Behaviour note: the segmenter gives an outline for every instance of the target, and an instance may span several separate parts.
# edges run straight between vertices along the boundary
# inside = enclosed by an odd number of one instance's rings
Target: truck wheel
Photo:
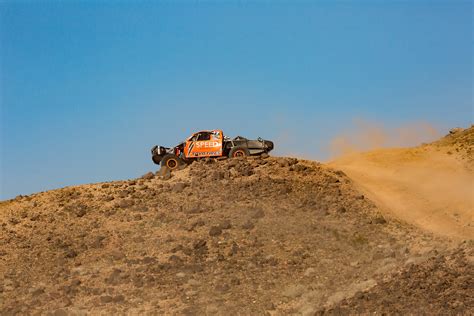
[[[152,156],[152,159],[154,163],[159,165],[162,159],[162,156],[156,156],[158,155],[154,156],[156,155]]]
[[[175,170],[179,168],[182,163],[180,159],[180,158],[175,155],[171,154],[166,154],[161,161],[161,165],[162,167],[166,167],[171,170]]]
[[[229,156],[230,158],[241,157],[249,156],[250,154],[249,150],[247,148],[240,146],[236,146],[230,149]]]

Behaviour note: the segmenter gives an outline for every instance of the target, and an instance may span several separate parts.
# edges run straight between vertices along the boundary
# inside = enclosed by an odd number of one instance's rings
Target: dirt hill
[[[344,171],[355,183],[358,188],[374,201],[382,212],[416,225],[421,228],[441,235],[461,239],[474,239],[474,127],[466,129],[454,129],[450,134],[436,142],[412,148],[381,149],[363,153],[356,153],[339,158],[328,165]]]
[[[334,313],[383,311],[405,313],[425,310],[428,314],[470,313],[474,310],[473,290],[466,277],[473,276],[472,239],[462,242],[435,235],[390,214],[372,202],[344,172],[315,162],[294,159],[269,157],[197,162],[182,170],[161,176],[150,173],[139,179],[71,187],[17,198],[0,204],[0,314],[113,314],[124,312],[135,314],[148,313],[194,315],[265,314],[269,315],[300,314],[306,315]],[[381,308],[375,301],[386,299]]]

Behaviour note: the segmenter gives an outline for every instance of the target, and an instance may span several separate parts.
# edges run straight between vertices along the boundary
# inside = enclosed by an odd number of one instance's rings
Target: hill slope
[[[474,170],[473,166],[474,128],[464,129],[449,135],[434,143],[412,148],[382,149],[364,153],[353,154],[337,159],[328,165],[343,170],[368,197],[375,202],[382,211],[432,232],[446,236],[461,239],[474,239]]]
[[[372,305],[352,300],[360,297],[375,297],[407,275],[415,282],[424,278],[421,272],[431,260],[443,260],[456,251],[462,266],[435,265],[429,273],[440,273],[449,268],[452,273],[472,275],[472,242],[462,244],[434,236],[395,218],[386,218],[376,205],[366,198],[343,172],[309,161],[300,161],[290,158],[250,158],[219,161],[201,161],[165,177],[149,174],[139,179],[71,187],[17,198],[0,203],[0,273],[0,314],[24,314],[45,313],[82,315],[86,312],[114,314],[118,312],[196,315],[209,314],[300,314],[331,313],[355,305],[360,312],[378,310]],[[464,312],[473,310],[472,289],[459,288],[466,293],[460,300],[458,292],[447,292],[435,299],[439,303],[434,313]],[[412,306],[400,304],[400,298],[411,293],[388,293],[385,311],[405,313],[413,311]],[[440,290],[426,286],[416,294],[422,304],[432,304],[429,299]]]

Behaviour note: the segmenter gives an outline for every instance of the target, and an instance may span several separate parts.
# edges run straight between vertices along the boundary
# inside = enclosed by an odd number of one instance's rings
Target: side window
[[[221,136],[219,131],[215,131],[211,133],[212,139],[215,140],[220,140]]]
[[[197,140],[200,141],[206,141],[210,140],[210,133],[200,133]]]

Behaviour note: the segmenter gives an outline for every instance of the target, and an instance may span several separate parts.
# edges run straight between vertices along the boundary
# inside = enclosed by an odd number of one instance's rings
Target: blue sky
[[[326,159],[328,142],[358,118],[393,127],[412,122],[428,122],[443,132],[451,127],[471,125],[473,118],[472,1],[441,1],[180,1],[176,2],[126,1],[54,1],[43,2],[0,1],[0,98],[1,112],[0,199],[71,185],[136,177],[157,168],[150,160],[149,150],[154,144],[173,145],[195,130],[221,128],[229,135],[259,136],[277,141],[275,154],[295,154],[322,160]]]

